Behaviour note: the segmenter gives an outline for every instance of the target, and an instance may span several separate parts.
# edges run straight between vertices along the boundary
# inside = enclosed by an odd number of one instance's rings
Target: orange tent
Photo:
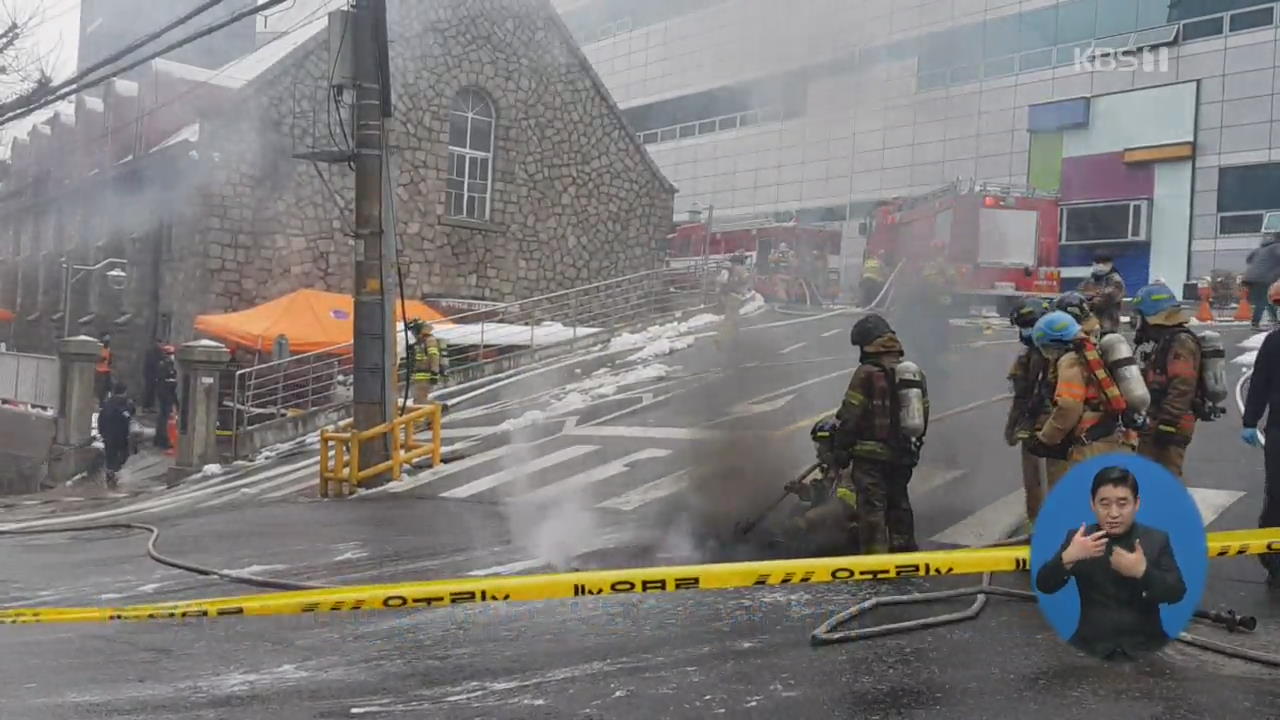
[[[6,309],[0,308],[0,323],[7,323],[12,322],[15,318],[15,314],[11,311]]]
[[[218,340],[236,348],[252,349],[264,353],[272,352],[276,337],[282,334],[288,338],[291,354],[303,354],[322,350],[353,341],[354,298],[349,295],[302,289],[250,309],[233,313],[202,315],[195,318],[195,329],[198,333]],[[409,318],[436,323],[444,317],[421,302],[411,300],[406,302]],[[401,304],[396,302],[396,318],[402,320]]]

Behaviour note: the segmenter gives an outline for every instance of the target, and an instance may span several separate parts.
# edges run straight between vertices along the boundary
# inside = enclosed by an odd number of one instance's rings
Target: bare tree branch
[[[15,9],[11,0],[0,0],[0,90],[5,95],[0,105],[0,111],[23,106],[47,96],[53,83],[51,72],[53,54],[46,49],[36,47],[33,38],[37,29],[57,16],[65,14],[65,8],[51,18],[47,3],[29,12],[20,12]]]

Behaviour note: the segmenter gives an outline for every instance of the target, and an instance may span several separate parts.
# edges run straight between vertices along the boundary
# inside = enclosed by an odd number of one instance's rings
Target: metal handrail
[[[621,329],[654,324],[660,318],[709,307],[715,299],[712,283],[723,262],[714,262],[686,268],[657,268],[522,300],[447,316],[436,324],[436,335],[445,342],[450,378],[464,380],[482,376],[494,362],[519,362],[519,356],[598,335],[603,340]],[[349,378],[352,362],[352,342],[236,370],[233,386],[234,425],[236,431],[290,414],[332,407],[349,399]],[[449,342],[450,328],[461,328],[465,336],[455,344]],[[397,368],[398,379],[405,381],[403,368]],[[233,439],[233,452],[238,452],[240,444]]]

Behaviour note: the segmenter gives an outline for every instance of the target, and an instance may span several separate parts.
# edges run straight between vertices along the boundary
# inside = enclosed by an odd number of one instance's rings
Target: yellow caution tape
[[[1029,569],[1029,546],[1004,547],[825,558],[731,563],[433,581],[298,591],[117,608],[28,608],[0,610],[0,624],[67,622],[94,622],[299,614],[343,611],[441,607],[462,604],[496,602],[521,602],[615,594],[647,594],[689,590],[711,590],[764,586],[1015,572]],[[1280,553],[1280,528],[1211,533],[1208,545],[1209,557]]]

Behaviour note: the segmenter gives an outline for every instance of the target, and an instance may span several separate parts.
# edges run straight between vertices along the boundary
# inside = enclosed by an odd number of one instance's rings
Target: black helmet
[[[1009,316],[1010,321],[1013,326],[1024,329],[1030,329],[1035,325],[1036,321],[1050,310],[1049,304],[1045,299],[1032,297],[1024,299],[1021,304],[1014,307]]]
[[[850,336],[851,344],[856,347],[865,347],[886,334],[892,333],[893,329],[883,317],[875,313],[871,313],[861,318],[853,325]]]
[[[833,416],[829,416],[823,418],[815,423],[811,430],[810,436],[812,441],[816,443],[822,443],[829,442],[834,436],[839,427],[839,421]]]
[[[1063,294],[1056,299],[1054,303],[1054,309],[1065,312],[1072,316],[1077,322],[1082,322],[1092,316],[1087,298],[1081,293],[1072,291]]]

